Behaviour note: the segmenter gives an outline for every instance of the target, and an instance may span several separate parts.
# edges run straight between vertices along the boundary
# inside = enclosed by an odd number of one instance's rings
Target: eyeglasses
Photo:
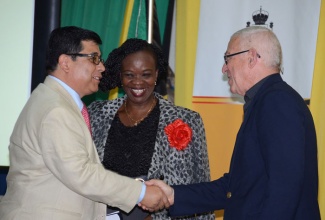
[[[69,54],[65,54],[71,56],[87,57],[92,58],[90,59],[91,61],[92,62],[97,65],[99,65],[100,61],[102,63],[104,63],[104,61],[97,53],[89,54],[76,53],[73,53]]]
[[[248,50],[243,50],[245,51],[241,51],[236,53],[225,55],[224,54],[224,59],[226,66],[228,63],[228,58],[234,56],[244,53],[250,51]]]
[[[228,58],[234,56],[244,53],[250,51],[248,50],[243,50],[245,51],[241,51],[236,53],[225,55],[224,54],[224,59],[226,66],[228,63]],[[260,58],[262,57],[257,53],[257,57]]]

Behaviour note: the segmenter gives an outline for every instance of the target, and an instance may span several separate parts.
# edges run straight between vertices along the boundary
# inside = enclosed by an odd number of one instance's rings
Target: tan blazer
[[[34,91],[21,113],[17,121],[10,139],[10,167],[7,179],[8,190],[0,203],[0,220],[7,220],[12,219],[23,220],[81,220],[104,219],[106,211],[106,204],[118,207],[127,212],[133,208],[139,197],[141,190],[141,183],[132,179],[118,175],[104,169],[100,162],[91,136],[79,109],[70,95],[61,85],[51,78],[47,77],[44,83],[39,85]]]

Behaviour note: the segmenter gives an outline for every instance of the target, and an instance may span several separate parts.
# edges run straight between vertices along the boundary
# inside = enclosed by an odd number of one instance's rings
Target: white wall
[[[0,0],[0,76],[0,159],[0,166],[8,166],[9,164],[8,150],[9,140],[12,130],[21,110],[29,97],[30,93],[32,62],[33,36],[34,14],[34,0]]]

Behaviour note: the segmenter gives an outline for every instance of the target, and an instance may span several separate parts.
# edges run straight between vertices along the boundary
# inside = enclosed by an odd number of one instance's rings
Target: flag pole
[[[149,0],[149,5],[148,9],[149,7],[148,14],[148,43],[152,43],[152,38],[153,34],[152,36],[153,26],[153,14],[154,0]]]

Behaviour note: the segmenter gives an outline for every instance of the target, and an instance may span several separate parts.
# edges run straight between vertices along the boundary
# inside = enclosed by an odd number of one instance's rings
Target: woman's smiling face
[[[151,102],[151,98],[155,87],[155,82],[157,81],[158,71],[156,61],[151,51],[142,50],[144,51],[139,51],[128,55],[122,62],[121,69],[121,82],[124,90],[128,97],[129,101],[138,104],[146,103],[147,102]]]

